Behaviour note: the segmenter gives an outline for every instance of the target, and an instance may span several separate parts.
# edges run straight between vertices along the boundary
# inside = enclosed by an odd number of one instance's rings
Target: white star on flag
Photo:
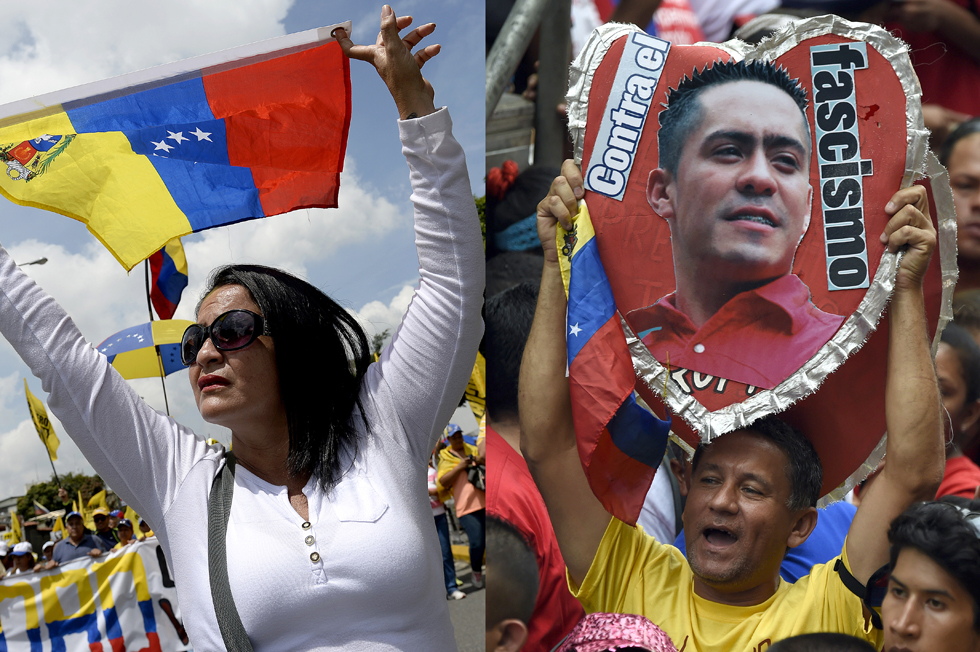
[[[173,139],[179,144],[183,141],[190,139],[183,137],[182,132],[177,132],[175,133],[167,130],[169,135],[168,138]]]
[[[210,142],[214,142],[209,138],[212,132],[203,132],[198,126],[195,131],[189,133],[196,136],[198,141],[205,140]]]
[[[574,335],[577,336],[582,330],[579,326],[577,322],[575,325],[570,326],[570,335]]]
[[[150,142],[156,146],[154,151],[162,149],[168,153],[173,147],[165,143],[162,139],[160,142],[152,141]]]

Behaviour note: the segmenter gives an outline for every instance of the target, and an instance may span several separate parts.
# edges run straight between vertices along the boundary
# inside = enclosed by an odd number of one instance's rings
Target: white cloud
[[[0,46],[0,102],[8,102],[161,64],[282,35],[285,31],[281,23],[293,0],[171,0],[159,3],[136,2],[120,0],[53,0],[41,3],[4,3],[4,19],[0,25]]]
[[[405,285],[387,305],[380,301],[373,301],[366,304],[359,310],[351,311],[365,330],[369,339],[375,335],[389,328],[389,337],[396,331],[407,310],[415,291],[415,286]]]
[[[0,497],[23,495],[26,486],[39,480],[45,481],[51,478],[52,471],[46,450],[38,435],[27,409],[23,380],[17,373],[0,378],[0,411],[4,415],[3,423],[15,425],[10,430],[0,433]],[[63,427],[54,415],[49,413],[50,420],[61,442],[55,466],[59,475],[71,472],[95,473],[71,440],[67,436]],[[41,397],[40,383],[33,379],[32,392]],[[19,415],[21,420],[13,418],[14,414]]]

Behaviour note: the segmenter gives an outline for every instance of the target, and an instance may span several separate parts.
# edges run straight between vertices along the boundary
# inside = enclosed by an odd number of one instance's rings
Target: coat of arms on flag
[[[7,166],[6,174],[11,180],[28,182],[45,172],[55,158],[65,150],[75,137],[75,135],[59,136],[45,134],[34,139],[28,140],[15,145],[11,144],[0,146],[0,158]]]

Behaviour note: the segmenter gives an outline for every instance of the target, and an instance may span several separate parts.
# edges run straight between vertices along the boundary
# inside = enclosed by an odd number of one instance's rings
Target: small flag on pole
[[[188,271],[186,259],[180,238],[174,238],[149,258],[151,274],[151,297],[152,303],[160,319],[167,320],[172,318],[179,302],[183,291],[188,283]]]
[[[46,447],[52,461],[57,460],[57,450],[60,444],[60,441],[53,428],[48,418],[46,411],[42,402],[30,392],[25,378],[25,391],[32,419],[41,440]]]
[[[12,534],[11,541],[15,543],[23,541],[23,536],[19,516],[15,509],[10,509],[11,527]]]

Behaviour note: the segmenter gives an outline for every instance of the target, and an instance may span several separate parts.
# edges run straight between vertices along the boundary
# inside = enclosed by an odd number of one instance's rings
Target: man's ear
[[[810,506],[800,514],[787,540],[787,547],[794,548],[802,544],[807,539],[814,529],[817,523],[818,515],[816,508]]]
[[[518,652],[527,640],[528,632],[527,626],[521,621],[517,619],[507,619],[498,623],[488,634],[488,652],[492,651],[489,645],[493,645],[492,652]]]
[[[671,198],[672,188],[667,187],[672,183],[672,177],[669,171],[662,168],[656,168],[649,173],[646,194],[649,203],[656,213],[665,219],[670,220],[674,218],[674,211]]]

